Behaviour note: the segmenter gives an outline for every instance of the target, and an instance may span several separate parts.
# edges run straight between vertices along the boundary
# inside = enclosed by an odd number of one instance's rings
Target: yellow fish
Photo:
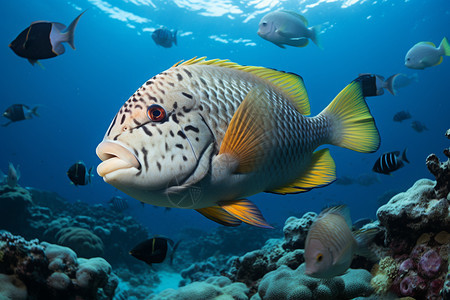
[[[360,82],[352,82],[316,117],[307,117],[310,113],[309,101],[302,78],[297,75],[260,67],[239,65],[226,60],[195,58],[175,65],[144,83],[125,103],[116,115],[96,151],[102,162],[97,169],[98,174],[108,183],[140,201],[157,206],[194,209],[210,219],[226,226],[236,226],[243,222],[257,226],[270,228],[257,207],[245,198],[264,191],[281,194],[305,192],[313,188],[328,185],[336,179],[334,162],[328,149],[314,150],[320,145],[331,144],[362,152],[372,152],[378,150],[380,139],[373,118],[365,102]]]

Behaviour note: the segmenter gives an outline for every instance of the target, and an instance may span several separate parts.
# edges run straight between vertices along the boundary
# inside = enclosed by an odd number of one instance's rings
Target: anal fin
[[[333,159],[330,154],[329,149],[323,149],[313,153],[312,161],[308,169],[298,178],[293,182],[285,186],[269,191],[274,193],[285,194],[306,192],[314,188],[321,187],[329,184],[336,180],[336,167]]]
[[[227,226],[239,226],[242,222],[238,219],[234,217],[227,212],[225,210],[218,206],[211,206],[213,207],[208,207],[200,209],[196,209],[197,211],[209,219],[222,225]]]
[[[274,228],[269,225],[262,215],[259,209],[250,201],[245,199],[235,200],[237,201],[226,202],[219,204],[221,208],[234,217],[248,224],[259,227],[266,228]]]

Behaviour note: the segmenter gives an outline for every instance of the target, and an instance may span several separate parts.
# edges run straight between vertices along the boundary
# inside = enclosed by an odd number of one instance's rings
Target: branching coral
[[[391,286],[393,281],[397,274],[398,266],[395,260],[391,257],[388,256],[380,260],[379,264],[375,266],[372,272],[374,276],[371,281],[371,284],[374,289],[376,294],[383,294],[387,292]]]

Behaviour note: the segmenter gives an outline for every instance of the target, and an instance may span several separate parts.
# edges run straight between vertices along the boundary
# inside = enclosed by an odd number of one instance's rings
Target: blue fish
[[[177,37],[176,39],[177,30],[170,30],[166,28],[160,28],[155,30],[152,34],[152,38],[156,44],[166,48],[171,48],[172,44],[177,45]]]

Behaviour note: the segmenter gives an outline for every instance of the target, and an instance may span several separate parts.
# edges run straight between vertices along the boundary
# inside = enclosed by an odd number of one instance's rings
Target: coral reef
[[[0,264],[0,294],[11,298],[5,299],[75,299],[79,300],[86,299],[112,299],[118,283],[118,278],[113,272],[108,262],[101,258],[82,259],[77,257],[76,253],[69,248],[44,242],[40,243],[36,240],[28,241],[19,236],[15,236],[8,232],[1,232],[0,237],[0,251],[1,255]]]
[[[344,275],[324,280],[313,278],[304,274],[305,264],[301,264],[295,271],[286,266],[282,266],[275,271],[266,274],[259,285],[258,292],[250,300],[258,300],[263,299],[268,300],[291,299],[289,300],[328,299],[352,299],[356,297],[368,296],[372,294],[373,290],[370,284],[371,274],[367,271],[362,269],[358,270],[349,269]]]
[[[436,155],[432,154],[427,157],[426,163],[429,170],[435,177],[437,181],[433,181],[426,179],[420,179],[408,190],[393,197],[389,202],[378,209],[377,216],[382,226],[386,228],[386,243],[388,244],[396,239],[394,237],[401,237],[401,240],[409,239],[410,242],[415,240],[423,233],[432,232],[436,233],[444,229],[450,228],[450,215],[449,202],[450,180],[450,148],[446,148],[444,152],[448,159],[445,163],[441,163]]]
[[[396,255],[395,259],[398,266],[398,273],[393,282],[391,289],[399,296],[408,296],[416,298],[438,299],[440,291],[443,287],[446,274],[448,267],[448,256],[450,252],[450,244],[449,242],[450,236],[447,232],[443,231],[436,234],[432,233],[428,234],[424,234],[418,239],[416,244],[408,254]]]
[[[116,212],[108,207],[101,205],[90,205],[84,202],[78,201],[74,203],[70,203],[55,193],[42,191],[31,188],[22,188],[18,186],[11,188],[6,185],[0,185],[0,199],[2,206],[0,213],[0,228],[29,239],[37,238],[52,243],[57,243],[71,247],[82,257],[102,256],[112,264],[126,264],[133,267],[135,261],[127,252],[135,245],[148,237],[148,231],[133,218]]]
[[[222,276],[213,276],[202,282],[195,282],[180,288],[176,290],[172,289],[167,289],[156,295],[152,295],[145,299],[150,300],[155,300],[159,299],[170,300],[193,300],[216,299],[222,299],[224,300],[229,299],[244,300],[248,299],[248,289],[245,284],[235,282],[234,284],[229,278]]]

